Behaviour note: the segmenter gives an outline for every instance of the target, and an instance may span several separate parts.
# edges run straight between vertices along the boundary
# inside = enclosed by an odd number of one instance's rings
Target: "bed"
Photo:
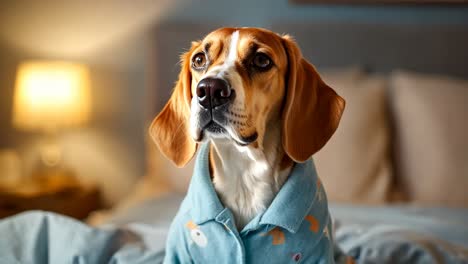
[[[330,210],[334,219],[335,239],[342,249],[361,263],[468,263],[468,182],[466,122],[468,95],[468,24],[399,24],[348,23],[344,21],[316,22],[293,24],[283,21],[273,21],[269,27],[278,32],[288,32],[296,38],[304,53],[319,69],[326,81],[347,99],[349,112],[333,139],[314,159],[330,200]],[[30,212],[0,221],[0,263],[160,263],[164,256],[164,245],[170,223],[178,208],[190,177],[191,167],[181,170],[176,169],[161,157],[154,147],[148,144],[148,171],[131,199],[111,212],[98,226],[92,227],[65,217],[45,212]],[[149,32],[151,49],[147,67],[149,79],[147,120],[151,119],[161,108],[169,95],[178,71],[177,62],[180,51],[186,49],[189,43],[215,28],[213,24],[207,25],[168,22],[157,25]]]
[[[32,212],[24,213],[0,222],[0,257],[0,263],[72,263],[76,264],[95,263],[132,264],[161,263],[163,259],[165,241],[170,223],[182,199],[180,195],[171,195],[153,199],[148,199],[123,212],[116,213],[98,228],[93,228],[70,218],[50,213],[40,212]],[[468,263],[468,212],[461,210],[445,208],[423,208],[403,206],[370,207],[366,206],[334,205],[330,206],[331,213],[334,217],[335,239],[344,251],[357,259],[357,263]]]

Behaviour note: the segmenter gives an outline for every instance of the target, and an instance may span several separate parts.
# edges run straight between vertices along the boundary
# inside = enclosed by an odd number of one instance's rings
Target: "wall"
[[[278,22],[282,20],[291,22],[294,21],[304,22],[314,20],[362,21],[379,23],[409,23],[417,21],[431,23],[455,23],[468,22],[468,7],[453,6],[409,5],[405,6],[378,5],[373,6],[365,5],[303,5],[290,3],[286,0],[261,0],[251,1],[247,0],[229,1],[205,0],[199,0],[197,1],[187,1],[186,5],[170,10],[162,20],[182,21],[181,20],[198,22],[209,21],[222,24],[229,24],[235,26],[249,26],[268,27],[272,21]]]

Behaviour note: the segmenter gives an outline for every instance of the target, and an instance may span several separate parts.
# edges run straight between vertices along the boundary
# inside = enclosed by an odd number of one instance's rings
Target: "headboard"
[[[468,79],[468,24],[433,24],[423,23],[419,24],[383,23],[360,23],[312,21],[299,24],[279,21],[271,24],[269,28],[278,33],[288,33],[296,39],[302,50],[305,57],[319,68],[342,67],[357,65],[363,66],[370,71],[388,73],[395,69],[405,69],[425,73],[433,73],[449,75]],[[147,114],[152,118],[161,109],[169,97],[180,68],[178,64],[180,54],[189,49],[191,41],[199,39],[211,31],[224,25],[214,23],[206,24],[194,24],[190,22],[184,22],[170,23],[159,23],[150,33],[152,40],[152,50],[148,58],[149,68],[149,97],[151,108]]]
[[[306,58],[310,59],[317,67],[342,67],[352,65],[360,65],[371,71],[387,73],[396,69],[405,69],[425,73],[445,74],[464,78],[468,78],[468,24],[406,24],[391,23],[383,24],[371,23],[317,22],[304,24],[274,23],[271,28],[274,32],[291,34],[297,40]]]

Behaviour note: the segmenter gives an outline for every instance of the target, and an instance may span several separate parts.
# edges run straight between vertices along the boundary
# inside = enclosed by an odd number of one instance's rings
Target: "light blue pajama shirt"
[[[288,178],[268,209],[263,213],[258,215],[239,232],[236,228],[233,216],[229,209],[224,207],[217,196],[209,172],[209,144],[203,144],[198,154],[194,171],[188,192],[170,228],[166,248],[165,263],[264,263],[268,264],[281,263],[335,263],[334,256],[344,262],[347,259],[334,249],[330,216],[328,210],[327,199],[317,175],[312,159],[302,164],[296,164]]]

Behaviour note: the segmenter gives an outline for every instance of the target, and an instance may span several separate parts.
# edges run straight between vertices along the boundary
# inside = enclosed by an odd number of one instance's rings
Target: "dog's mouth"
[[[199,137],[196,141],[199,142],[204,141],[205,137],[216,138],[223,138],[227,137],[235,142],[238,146],[247,146],[256,141],[258,137],[258,133],[254,132],[253,134],[246,137],[239,135],[234,136],[223,126],[212,120],[202,128]]]
[[[202,130],[202,131],[206,131],[215,134],[227,134],[227,130],[223,127],[214,121],[210,121]]]

